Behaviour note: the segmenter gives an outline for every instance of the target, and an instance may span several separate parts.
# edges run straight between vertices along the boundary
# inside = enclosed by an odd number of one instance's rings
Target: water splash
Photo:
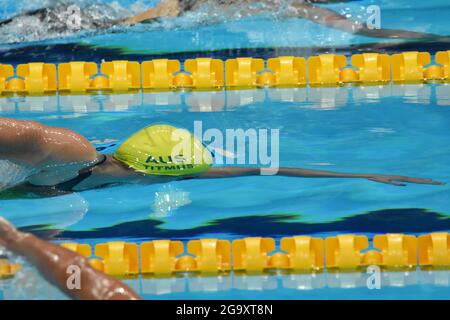
[[[186,192],[179,189],[170,184],[168,184],[161,187],[161,189],[155,192],[155,196],[153,206],[152,205],[153,212],[150,216],[158,218],[166,217],[174,212],[179,208],[186,205],[190,204],[192,202],[189,198],[189,192]]]
[[[4,19],[0,24],[0,42],[7,43],[12,43],[47,40],[75,36],[79,38],[100,34],[115,32],[144,32],[162,29],[192,28],[204,24],[213,24],[239,20],[252,16],[261,16],[267,19],[275,20],[298,16],[299,6],[292,5],[300,1],[290,0],[264,1],[237,1],[233,4],[221,4],[217,1],[207,0],[197,2],[187,11],[175,18],[165,18],[134,26],[125,26],[118,23],[119,20],[141,13],[155,6],[156,1],[136,0],[122,0],[106,3],[101,1],[87,0],[48,0],[44,1],[27,1],[7,12],[2,15]],[[360,10],[347,7],[339,9],[340,13],[349,16],[354,20],[364,18],[363,13],[365,7],[361,6]],[[6,1],[0,0],[0,4]]]
[[[21,265],[21,269],[12,279],[4,280],[0,283],[0,290],[4,291],[4,298],[8,300],[66,300],[69,298],[58,289],[47,281],[30,262],[25,259],[24,258],[14,254],[0,246],[0,255],[8,258],[9,262],[16,264],[16,263]]]
[[[32,1],[32,5],[22,6],[12,13],[8,14],[3,21],[0,22],[0,41],[4,43],[11,43],[46,40],[71,36],[84,36],[93,32],[96,33],[105,32],[114,27],[115,21],[132,15],[147,9],[149,9],[139,5],[140,1],[129,7],[123,7],[117,1],[107,4],[90,1],[76,0],[78,1],[46,1],[39,6],[36,6],[36,2]]]
[[[8,160],[0,160],[0,192],[7,189],[18,185],[25,181],[27,178],[37,172],[37,169],[32,168],[25,165],[20,165]]]
[[[84,219],[89,209],[89,202],[79,193],[73,193],[67,195],[49,198],[16,199],[13,201],[0,201],[0,211],[3,217],[12,222],[15,226],[20,227],[35,225],[46,225],[59,230],[63,230],[78,223]],[[33,207],[32,211],[22,209]]]

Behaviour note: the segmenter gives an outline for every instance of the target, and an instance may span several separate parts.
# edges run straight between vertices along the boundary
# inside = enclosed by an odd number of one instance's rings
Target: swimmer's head
[[[134,170],[148,174],[157,175],[167,175],[174,176],[195,174],[207,171],[212,163],[212,157],[210,152],[188,131],[183,129],[179,129],[169,125],[152,125],[141,130],[133,135],[120,146],[114,154],[114,158],[118,160]]]

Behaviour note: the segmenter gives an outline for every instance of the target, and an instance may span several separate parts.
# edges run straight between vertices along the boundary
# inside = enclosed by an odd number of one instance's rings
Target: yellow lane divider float
[[[154,276],[169,276],[181,273],[192,272],[203,275],[228,274],[232,271],[236,273],[260,273],[278,271],[306,273],[328,271],[358,272],[370,265],[376,265],[385,270],[412,270],[419,266],[423,269],[450,269],[450,233],[438,232],[417,237],[403,234],[375,235],[372,242],[373,249],[369,247],[368,236],[348,234],[332,236],[325,239],[308,236],[285,237],[280,240],[278,251],[274,238],[249,237],[232,241],[215,239],[202,239],[188,241],[186,245],[181,241],[163,240],[155,240],[139,244],[119,241],[95,244],[94,256],[90,244],[62,243],[62,246],[87,258],[94,268],[113,276],[136,276],[140,274]],[[0,259],[0,279],[11,278],[21,269],[20,264],[11,263],[6,259]]]
[[[29,94],[33,95],[48,94],[56,92],[74,94],[103,91],[108,92],[127,92],[139,90],[173,90],[186,88],[201,90],[215,90],[227,88],[288,87],[313,86],[333,86],[347,84],[361,84],[418,83],[430,81],[450,81],[450,50],[437,52],[432,63],[431,55],[427,52],[405,52],[391,55],[375,53],[354,54],[348,59],[345,55],[325,54],[306,58],[290,56],[271,58],[266,61],[262,59],[241,57],[224,61],[217,59],[207,58],[187,59],[182,66],[179,60],[159,59],[139,63],[130,61],[113,61],[101,63],[100,68],[95,62],[66,62],[59,65],[35,62],[26,64],[20,64],[14,69],[13,65],[0,64],[0,94]]]
[[[282,271],[306,273],[311,272],[322,272],[325,268],[328,272],[339,271],[360,271],[370,265],[377,265],[385,270],[411,270],[419,266],[423,268],[450,268],[450,233],[440,232],[417,237],[403,234],[375,235],[372,243],[373,248],[369,247],[368,236],[348,234],[334,236],[324,239],[307,236],[298,236],[281,238],[278,251],[274,238],[251,237],[232,241],[213,239],[188,240],[185,252],[185,245],[182,241],[160,240],[140,243],[114,242],[102,243],[95,246],[95,257],[92,257],[91,247],[87,244],[63,243],[64,247],[74,251],[90,259],[92,266],[108,274],[118,276],[135,276],[139,274],[158,276],[167,276],[179,273],[194,272],[203,275],[234,272],[259,273],[281,270]]]
[[[5,279],[12,278],[21,269],[21,265],[19,264],[9,262],[7,259],[1,258],[0,259],[0,280]]]

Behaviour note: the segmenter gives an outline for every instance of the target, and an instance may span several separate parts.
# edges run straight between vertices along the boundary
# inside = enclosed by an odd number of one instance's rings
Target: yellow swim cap
[[[175,176],[200,173],[208,170],[212,163],[212,156],[199,140],[194,137],[189,131],[183,129],[179,129],[169,125],[153,125],[139,131],[133,135],[120,146],[114,154],[114,158],[124,163],[137,171],[154,175],[164,175]]]

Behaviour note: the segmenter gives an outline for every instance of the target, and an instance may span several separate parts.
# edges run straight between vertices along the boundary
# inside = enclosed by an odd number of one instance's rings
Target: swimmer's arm
[[[428,179],[416,178],[403,176],[391,175],[369,174],[361,174],[341,173],[328,171],[304,169],[300,168],[279,168],[274,175],[292,177],[315,178],[359,178],[366,179],[377,182],[400,186],[405,186],[404,182],[410,183],[427,184],[433,184],[438,185],[444,183]],[[197,176],[194,178],[224,178],[248,176],[255,176],[265,174],[267,175],[273,169],[267,168],[263,169],[257,168],[233,167],[213,167],[208,171]]]
[[[41,145],[42,135],[40,127],[37,123],[29,121],[22,121],[6,118],[0,118],[0,159],[5,160],[23,160],[28,159],[28,162],[34,163],[39,161],[43,156],[40,146]]]
[[[371,37],[390,38],[417,39],[424,39],[435,40],[435,41],[448,39],[448,37],[441,36],[433,34],[403,30],[391,29],[371,29],[364,23],[359,23],[348,18],[340,14],[333,10],[315,6],[307,3],[296,3],[291,6],[296,9],[296,14],[299,16],[325,26],[330,27],[347,32]]]
[[[79,162],[88,162],[97,160],[97,153],[94,147],[82,136],[70,130],[61,128],[46,126],[34,121],[25,121],[7,118],[0,118],[0,159],[7,160],[16,161],[35,166],[49,164]]]
[[[135,16],[130,17],[122,21],[121,23],[126,24],[135,24],[144,21],[157,18],[164,17],[175,17],[179,15],[180,11],[179,4],[179,0],[162,0],[156,7],[148,10],[142,13]]]
[[[74,299],[93,300],[137,300],[141,298],[130,288],[126,285],[106,275],[90,266],[89,262],[83,257],[58,245],[47,242],[29,234],[21,232],[16,229],[4,219],[0,217],[0,245],[5,247],[17,254],[24,256],[34,264],[42,275],[49,281],[60,289],[70,297]],[[69,267],[78,268],[80,277],[80,288],[69,289],[67,284],[72,283],[69,278],[75,271],[68,272]]]

